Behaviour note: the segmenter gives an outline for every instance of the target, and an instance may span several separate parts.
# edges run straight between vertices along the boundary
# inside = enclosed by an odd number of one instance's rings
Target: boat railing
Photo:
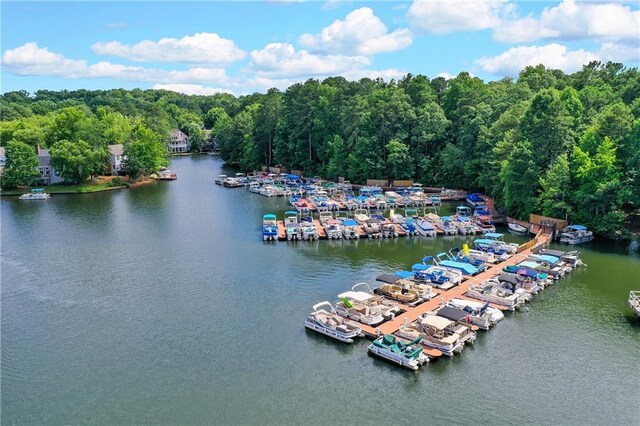
[[[629,301],[640,304],[640,291],[630,291],[629,297]]]

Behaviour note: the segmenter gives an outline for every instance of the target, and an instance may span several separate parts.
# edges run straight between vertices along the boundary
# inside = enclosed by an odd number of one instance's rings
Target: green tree
[[[11,141],[6,144],[5,152],[6,158],[6,162],[4,170],[1,176],[1,184],[2,188],[12,188],[22,185],[32,185],[40,175],[38,168],[39,163],[34,149],[30,146],[24,143],[17,141]]]
[[[393,139],[386,145],[387,159],[386,163],[387,167],[387,177],[393,179],[409,179],[413,177],[414,173],[414,165],[412,159],[409,154],[409,149],[406,145],[395,139]]]
[[[510,214],[526,220],[534,208],[536,199],[536,192],[538,185],[538,181],[539,171],[534,160],[529,143],[525,141],[515,144],[512,151],[509,156],[508,160],[503,163],[500,173],[500,177],[504,190],[504,204],[508,209]]]
[[[186,133],[189,138],[189,146],[191,151],[198,152],[202,149],[205,139],[205,133],[197,123],[192,123],[187,124],[185,128]]]
[[[219,120],[223,117],[228,115],[224,108],[220,107],[214,107],[209,109],[204,118],[204,124],[205,128],[210,129],[214,129]]]
[[[87,178],[95,176],[104,171],[108,158],[108,153],[106,148],[92,149],[90,145],[82,140],[74,142],[62,140],[57,142],[50,148],[51,160],[52,166],[67,180],[74,183],[84,182]]]
[[[167,154],[164,144],[159,136],[149,129],[143,126],[139,126],[134,132],[133,141],[125,145],[123,155],[125,157],[124,164],[124,168],[127,173],[132,179],[136,179],[141,176],[146,176],[159,170],[160,168],[168,165]]]
[[[569,162],[566,154],[561,154],[555,161],[545,174],[540,179],[540,184],[542,191],[538,199],[538,202],[543,215],[567,219],[571,210],[567,197],[571,189],[570,185],[571,181]]]

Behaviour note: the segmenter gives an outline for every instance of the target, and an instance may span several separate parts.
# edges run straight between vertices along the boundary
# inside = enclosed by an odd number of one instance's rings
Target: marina
[[[516,312],[499,310],[462,294],[446,303],[471,310],[470,318],[479,329],[474,344],[465,343],[462,354],[440,356],[422,365],[416,373],[369,352],[370,339],[357,338],[349,345],[302,326],[316,303],[332,302],[356,283],[367,282],[374,291],[376,278],[391,271],[422,272],[437,278],[422,259],[467,244],[472,251],[479,234],[429,238],[359,239],[355,241],[320,240],[297,243],[263,243],[260,234],[262,216],[273,211],[279,221],[290,208],[283,197],[262,197],[240,188],[231,189],[213,184],[214,176],[237,173],[214,158],[173,158],[169,167],[181,177],[170,184],[150,185],[125,191],[74,196],[56,195],[42,204],[2,198],[2,271],[3,421],[21,424],[134,423],[186,423],[263,424],[344,422],[346,412],[329,409],[356,395],[361,406],[354,424],[372,424],[384,418],[424,424],[425,411],[407,410],[404,404],[379,404],[380,400],[406,400],[428,409],[428,422],[446,424],[454,417],[461,423],[504,423],[551,424],[563,419],[572,424],[635,424],[638,391],[637,361],[640,356],[640,324],[627,302],[640,266],[639,253],[627,244],[597,239],[579,246],[581,260],[589,266],[566,273]],[[527,244],[528,237],[504,234],[506,243]],[[579,248],[552,243],[547,250],[565,251]],[[433,292],[446,293],[442,285],[428,284]],[[443,217],[458,204],[440,206]],[[428,302],[439,306],[440,293],[416,308]],[[76,259],[72,266],[60,267],[70,258]],[[514,383],[504,399],[505,383]],[[432,351],[417,341],[426,356]],[[531,260],[532,267],[545,268],[540,262]],[[445,270],[453,281],[460,275]],[[66,249],[51,250],[57,243]]]

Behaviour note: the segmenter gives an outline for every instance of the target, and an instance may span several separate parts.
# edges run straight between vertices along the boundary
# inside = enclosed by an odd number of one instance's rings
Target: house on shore
[[[43,149],[38,145],[36,145],[36,154],[39,162],[38,168],[40,175],[37,180],[38,185],[50,185],[59,183],[64,182],[65,179],[61,176],[59,172],[55,170],[51,164],[51,157],[49,152],[47,149]]]
[[[173,129],[168,140],[168,153],[185,153],[189,151],[189,140],[187,135],[178,129]]]
[[[3,173],[6,162],[6,156],[5,149],[4,147],[0,147],[0,175]]]
[[[112,175],[118,175],[124,171],[123,165],[124,157],[124,144],[114,144],[108,146],[109,152],[109,173]]]

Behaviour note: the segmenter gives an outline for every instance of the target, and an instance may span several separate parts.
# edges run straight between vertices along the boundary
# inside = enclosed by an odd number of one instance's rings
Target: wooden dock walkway
[[[318,233],[319,240],[320,239],[326,239],[327,237],[327,235],[324,228],[320,222],[319,220],[315,219],[314,218],[313,223]]]
[[[414,307],[403,305],[405,312],[392,319],[381,324],[376,327],[372,327],[364,324],[359,324],[363,331],[368,337],[375,337],[380,334],[391,334],[397,331],[406,320],[409,323],[415,320],[421,315],[429,311],[433,311],[454,298],[467,298],[464,296],[470,285],[478,284],[501,273],[503,267],[516,264],[526,259],[529,254],[537,247],[547,244],[550,236],[546,234],[540,234],[535,239],[528,243],[522,245],[523,250],[513,256],[509,259],[505,261],[492,266],[487,270],[473,277],[467,279],[457,286],[445,291],[435,290],[438,294],[435,298]],[[505,308],[493,304],[490,305],[499,309]],[[533,246],[531,242],[535,243]]]

